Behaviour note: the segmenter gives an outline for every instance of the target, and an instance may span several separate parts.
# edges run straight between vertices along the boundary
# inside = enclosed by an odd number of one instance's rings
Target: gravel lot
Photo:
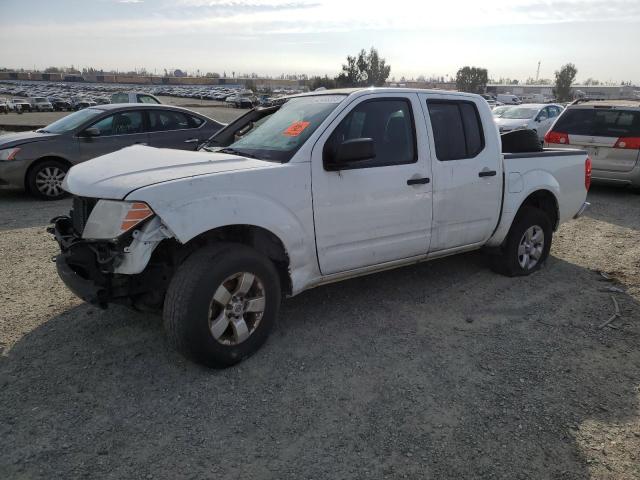
[[[263,350],[235,368],[213,372],[187,362],[166,347],[159,318],[114,307],[102,312],[75,299],[56,277],[50,257],[56,253],[56,245],[43,230],[50,217],[67,211],[71,202],[44,203],[30,199],[17,190],[0,189],[0,478],[315,479],[378,478],[631,479],[640,477],[640,196],[621,190],[594,188],[589,196],[593,206],[584,217],[561,227],[545,269],[528,278],[511,279],[492,274],[481,254],[467,254],[318,288],[284,302],[280,323]],[[617,328],[596,328],[613,313],[612,295],[618,300],[623,317],[612,324]],[[606,281],[598,272],[608,272],[613,281]]]

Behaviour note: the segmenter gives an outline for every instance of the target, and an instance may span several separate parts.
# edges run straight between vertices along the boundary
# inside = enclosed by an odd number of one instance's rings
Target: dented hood
[[[154,184],[190,177],[273,166],[272,162],[245,158],[234,155],[199,151],[190,151],[154,148],[145,146],[132,146],[76,165],[70,169],[63,183],[63,189],[75,195],[94,198],[121,199],[134,190]]]

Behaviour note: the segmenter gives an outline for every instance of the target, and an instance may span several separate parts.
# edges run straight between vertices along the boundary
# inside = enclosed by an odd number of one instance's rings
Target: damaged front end
[[[84,238],[83,234],[98,201],[76,197],[69,216],[60,216],[51,220],[53,225],[46,230],[53,234],[60,247],[61,253],[54,258],[59,276],[70,290],[84,301],[104,308],[110,303],[115,303],[156,308],[161,304],[168,281],[171,276],[172,267],[164,255],[153,255],[160,242],[171,237],[156,216],[146,218],[121,234],[113,238],[103,239]],[[91,217],[92,222],[99,222],[103,219]],[[127,220],[122,221],[123,226]]]

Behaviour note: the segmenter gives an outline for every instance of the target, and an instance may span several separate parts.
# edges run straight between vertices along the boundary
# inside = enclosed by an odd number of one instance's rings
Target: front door
[[[362,97],[340,114],[315,145],[312,155],[312,187],[318,260],[323,275],[347,271],[411,257],[426,255],[429,245],[432,212],[431,207],[430,160],[424,124],[417,96],[412,94],[391,94],[385,98]],[[329,163],[337,158],[341,143],[357,139],[372,139],[375,151],[375,156],[341,164]]]
[[[88,136],[81,132],[78,135],[79,147],[81,161],[87,160],[116,151],[135,144],[146,144],[148,140],[144,125],[143,116],[143,112],[139,110],[129,110],[110,115],[87,127],[99,129],[99,136]]]

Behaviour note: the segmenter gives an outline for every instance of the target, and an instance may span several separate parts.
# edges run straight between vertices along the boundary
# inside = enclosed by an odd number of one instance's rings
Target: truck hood
[[[63,189],[75,195],[94,198],[113,199],[123,199],[134,190],[151,185],[184,178],[242,170],[273,167],[275,163],[232,155],[199,151],[190,151],[156,148],[144,146],[133,146],[78,164],[70,169],[63,183]]]
[[[21,132],[5,134],[0,136],[0,149],[9,148],[29,143],[49,140],[52,138],[57,136],[57,134],[41,133],[33,131]]]

